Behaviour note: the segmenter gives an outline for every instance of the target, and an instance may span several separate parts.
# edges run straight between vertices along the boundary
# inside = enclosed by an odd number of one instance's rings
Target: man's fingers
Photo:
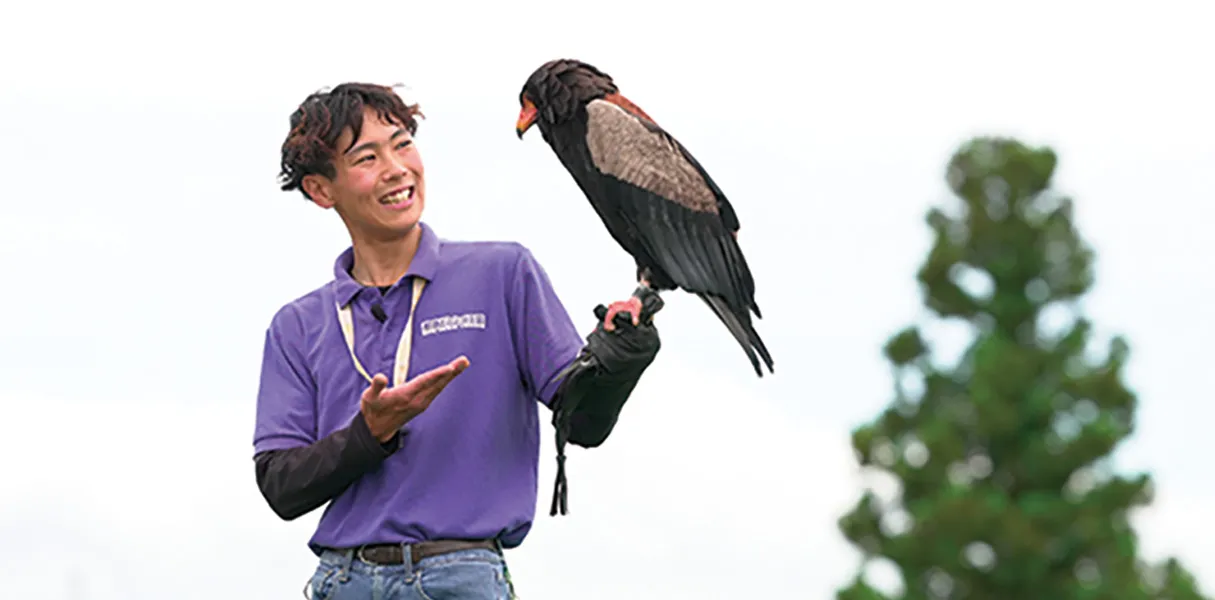
[[[463,355],[447,364],[448,369],[444,371],[436,385],[439,391],[466,370],[470,365],[470,360]]]
[[[457,373],[449,371],[415,386],[413,381],[408,385],[392,389],[385,395],[392,394],[391,400],[395,403],[398,409],[419,413],[427,409],[432,401],[439,395],[450,381],[456,377]]]
[[[466,357],[461,356],[447,365],[435,370],[440,371],[436,378],[428,383],[421,391],[421,393],[436,396],[453,380],[463,372],[469,366],[470,362]]]
[[[399,397],[426,394],[434,390],[436,394],[440,390],[456,376],[463,372],[471,363],[465,356],[461,356],[449,363],[427,371],[415,377],[403,385],[388,391],[384,394]]]
[[[415,380],[421,386],[430,387],[438,383],[445,383],[461,373],[470,365],[469,359],[465,356],[461,355],[447,364],[437,367],[418,376],[411,381],[411,385]]]
[[[429,371],[420,375],[400,386],[390,389],[384,393],[384,398],[390,398],[394,401],[424,394],[441,382],[443,376],[443,372]]]
[[[373,378],[369,387],[364,393],[364,400],[375,400],[383,391],[387,385],[388,381],[386,376],[381,373],[377,373]]]

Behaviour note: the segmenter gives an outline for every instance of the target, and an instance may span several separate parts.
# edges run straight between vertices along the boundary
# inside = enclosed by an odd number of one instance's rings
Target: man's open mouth
[[[402,204],[412,201],[415,189],[415,185],[409,185],[385,196],[380,199],[380,204],[389,206]]]

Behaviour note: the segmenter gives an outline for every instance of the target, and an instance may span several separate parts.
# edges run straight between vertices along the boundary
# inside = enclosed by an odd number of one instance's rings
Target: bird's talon
[[[628,303],[630,308],[629,313],[632,317],[632,321],[634,325],[638,325],[640,321],[640,314],[643,308],[643,303],[638,297],[630,297]]]
[[[606,331],[611,331],[615,330],[614,318],[620,313],[626,313],[630,315],[632,323],[635,325],[639,324],[640,314],[642,308],[642,304],[641,300],[632,296],[629,300],[613,302],[608,308],[607,312],[604,318],[603,326]]]

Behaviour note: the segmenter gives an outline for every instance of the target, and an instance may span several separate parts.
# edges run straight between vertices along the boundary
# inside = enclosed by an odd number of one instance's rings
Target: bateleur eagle
[[[763,318],[754,298],[754,280],[736,238],[740,222],[728,199],[688,150],[649,116],[621,94],[611,77],[592,65],[574,59],[558,59],[544,63],[529,76],[519,94],[520,111],[516,127],[519,139],[534,125],[584,193],[615,241],[636,260],[638,284],[656,292],[681,288],[701,298],[742,346],[759,377],[764,375],[760,360],[773,372],[773,359],[751,323],[751,314]],[[636,316],[642,306],[636,296],[630,311]]]

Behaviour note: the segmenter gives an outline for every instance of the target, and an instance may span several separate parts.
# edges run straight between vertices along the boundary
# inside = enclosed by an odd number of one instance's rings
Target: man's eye
[[[356,164],[368,161],[373,159],[375,155],[366,155],[356,160]]]
[[[397,149],[403,149],[408,146],[412,143],[412,140],[405,140],[397,145]]]

